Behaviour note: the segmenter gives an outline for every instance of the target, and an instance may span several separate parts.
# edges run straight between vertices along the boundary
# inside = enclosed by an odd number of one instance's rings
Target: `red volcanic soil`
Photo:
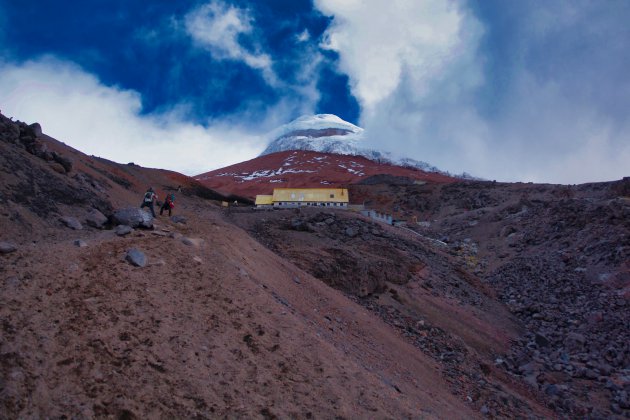
[[[348,185],[356,183],[373,175],[383,174],[406,177],[417,180],[445,183],[455,182],[455,179],[438,173],[428,173],[415,168],[404,167],[375,162],[360,156],[343,155],[305,151],[286,151],[263,156],[244,162],[198,175],[193,177],[207,187],[225,194],[232,194],[253,198],[258,194],[271,194],[276,187],[307,188]]]
[[[87,156],[0,114],[0,337],[0,418],[555,418],[629,418],[630,315],[630,180],[577,186],[456,182],[445,176],[368,161],[364,158],[308,152],[282,152],[200,176],[208,181],[223,182],[224,191],[252,194],[270,192],[274,185],[301,186],[344,184],[369,208],[393,213],[408,225],[391,227],[351,211],[320,208],[262,211],[245,206],[223,208],[221,201],[231,200],[180,174]],[[160,195],[176,193],[175,217],[156,216],[152,229],[123,229],[113,216],[122,208],[138,208],[146,186],[152,185]],[[127,259],[133,251],[147,258],[135,266]],[[92,216],[97,209],[107,221],[99,225]]]

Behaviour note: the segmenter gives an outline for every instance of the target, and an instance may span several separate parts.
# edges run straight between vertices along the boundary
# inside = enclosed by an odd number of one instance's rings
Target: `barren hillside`
[[[535,186],[497,186],[475,183],[427,183],[421,186],[403,178],[378,177],[350,188],[353,195],[375,207],[429,222],[404,229],[383,225],[351,212],[310,210],[260,212],[247,207],[224,209],[219,202],[241,198],[221,195],[180,174],[88,157],[40,133],[39,128],[1,118],[0,123],[0,263],[0,339],[1,411],[4,417],[210,418],[223,417],[270,418],[430,418],[610,416],[627,414],[628,369],[627,326],[627,202],[610,196],[627,194],[625,182],[576,192],[569,204],[558,200],[564,189],[540,186],[549,203],[542,206],[535,196],[520,197]],[[160,216],[129,229],[121,221],[125,214],[136,214],[145,188],[177,194],[174,217]],[[570,333],[582,334],[579,351],[560,349]],[[248,194],[236,185],[232,191],[226,187],[222,193]],[[548,286],[553,293],[532,293]]]
[[[2,383],[0,394],[3,417],[263,417],[434,417],[467,418],[479,414],[479,400],[472,403],[455,392],[438,363],[419,350],[397,330],[360,304],[259,244],[244,230],[226,221],[218,200],[226,198],[204,188],[191,179],[166,171],[144,169],[132,164],[122,165],[79,153],[29,127],[3,118],[0,165],[2,265],[0,368]],[[160,194],[177,192],[175,213],[179,218],[158,217],[151,229],[121,230],[111,218],[123,207],[137,208],[145,188],[152,184]],[[128,257],[131,250],[142,253],[146,260],[136,267]],[[101,226],[92,219],[96,209],[107,218]],[[543,412],[535,402],[528,411]]]

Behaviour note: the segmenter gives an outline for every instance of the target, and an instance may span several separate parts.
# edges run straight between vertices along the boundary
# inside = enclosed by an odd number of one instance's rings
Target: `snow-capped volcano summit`
[[[329,114],[319,114],[315,115],[303,116],[274,130],[268,135],[271,140],[267,148],[262,152],[260,156],[286,151],[299,150],[346,155],[361,156],[376,162],[392,164],[407,167],[417,168],[424,171],[442,173],[439,169],[425,162],[413,160],[409,158],[397,159],[393,158],[390,153],[367,148],[363,146],[364,133],[363,129],[342,119],[335,115]]]
[[[319,188],[332,185],[347,185],[356,183],[375,175],[392,175],[421,181],[442,182],[453,182],[454,178],[425,163],[406,158],[398,160],[393,159],[389,153],[366,148],[363,144],[364,140],[364,130],[331,114],[321,114],[310,116],[304,116],[278,128],[268,135],[271,141],[265,151],[257,158],[198,175],[194,178],[208,187],[227,194],[237,194],[252,198],[261,193],[270,193],[275,187],[308,188]]]
[[[328,153],[333,153],[349,155],[358,155],[359,144],[362,139],[363,129],[332,114],[319,114],[310,116],[303,116],[291,122],[280,127],[269,134],[271,141],[269,145],[261,154],[262,155],[291,150],[307,150]]]

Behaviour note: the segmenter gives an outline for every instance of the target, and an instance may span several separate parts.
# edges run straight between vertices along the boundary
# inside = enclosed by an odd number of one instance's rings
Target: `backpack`
[[[153,193],[149,191],[150,192],[146,192],[144,196],[144,201],[145,203],[149,203],[152,202],[153,198]]]

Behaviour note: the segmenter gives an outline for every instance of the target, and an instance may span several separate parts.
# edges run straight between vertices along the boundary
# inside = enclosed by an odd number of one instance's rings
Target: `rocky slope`
[[[449,252],[460,260],[463,266],[496,292],[498,297],[520,321],[525,328],[525,334],[514,342],[509,352],[496,358],[495,365],[514,377],[521,378],[532,388],[547,395],[549,406],[566,415],[604,417],[629,416],[630,368],[630,310],[630,178],[621,181],[573,186],[471,182],[421,186],[387,179],[354,187],[350,192],[383,211],[392,210],[400,219],[419,220],[407,226],[420,234],[447,242]]]
[[[40,133],[40,128],[0,118],[0,325],[1,412],[7,417],[219,417],[474,418],[627,417],[630,386],[628,338],[630,181],[576,186],[464,182],[420,171],[377,166],[349,157],[358,167],[318,152],[282,152],[265,156],[275,174],[261,180],[282,179],[284,170],[323,164],[354,177],[347,183],[354,201],[409,221],[406,227],[389,227],[348,211],[258,211],[245,206],[223,209],[219,202],[235,200],[205,187],[196,180],[171,172],[123,165],[84,155]],[[150,184],[162,195],[176,192],[175,218],[134,219],[142,192]],[[297,186],[319,181],[311,172],[292,173]],[[250,195],[240,183],[225,182],[222,190]],[[246,174],[234,167],[231,182]],[[284,167],[289,158],[304,164]]]
[[[2,118],[0,149],[0,190],[3,210],[0,214],[0,331],[1,412],[3,417],[199,417],[266,417],[433,417],[468,418],[481,416],[485,409],[512,416],[523,414],[544,417],[549,412],[515,385],[504,393],[515,402],[494,409],[494,390],[486,387],[477,394],[463,395],[476,387],[468,378],[461,387],[457,372],[423,351],[396,325],[369,309],[370,301],[337,291],[286,258],[268,250],[224,212],[219,202],[229,198],[204,188],[192,179],[170,172],[119,164],[84,155],[40,133],[34,128]],[[153,185],[160,195],[174,191],[177,196],[174,218],[125,217],[126,213],[135,213],[146,186]],[[447,345],[459,348],[457,331],[448,339],[447,327],[416,328],[426,344],[454,364]],[[518,330],[502,310],[500,318],[508,336]],[[416,246],[411,241],[400,253],[411,253]],[[374,291],[383,291],[383,284],[377,279]],[[491,342],[504,349],[505,338]],[[481,375],[493,375],[483,367]]]

